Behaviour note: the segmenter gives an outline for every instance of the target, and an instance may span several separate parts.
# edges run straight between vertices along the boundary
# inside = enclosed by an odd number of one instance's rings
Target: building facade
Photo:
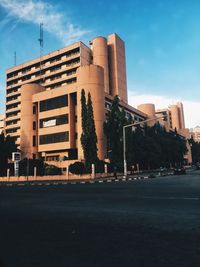
[[[105,138],[103,132],[103,124],[108,111],[114,96],[117,95],[120,97],[120,105],[124,108],[127,115],[132,117],[136,121],[141,121],[147,118],[147,114],[128,105],[127,96],[126,68],[125,55],[125,46],[123,40],[115,34],[111,34],[108,38],[101,37],[97,37],[92,40],[89,47],[81,42],[77,42],[66,47],[20,65],[14,67],[7,70],[6,114],[6,134],[14,137],[19,148],[22,154],[22,158],[26,157],[31,158],[42,158],[60,167],[66,167],[66,160],[83,160],[83,152],[80,141],[82,129],[81,124],[81,90],[84,89],[87,97],[89,91],[92,98],[95,124],[98,141],[98,157],[102,159],[106,158],[106,147]]]
[[[196,142],[200,142],[200,126],[196,126],[195,128],[191,129],[190,130],[190,134],[194,141]]]
[[[185,128],[184,112],[183,105],[181,102],[176,103],[178,104],[171,105],[167,108],[161,109],[156,110],[154,104],[149,103],[143,104],[138,106],[138,109],[146,114],[147,114],[148,118],[155,118],[155,121],[149,122],[149,126],[151,126],[157,121],[166,128],[167,131],[174,131],[176,130],[178,134],[182,136],[187,140],[186,143],[188,152],[186,153],[185,157],[185,161],[189,162],[187,163],[192,163],[191,148],[188,141],[190,138],[190,133],[188,128]]]
[[[3,133],[1,132],[5,133],[5,115],[4,114],[0,114],[0,133]]]

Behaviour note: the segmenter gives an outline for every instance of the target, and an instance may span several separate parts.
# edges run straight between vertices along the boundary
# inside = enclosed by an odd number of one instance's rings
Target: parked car
[[[177,175],[186,174],[186,170],[184,166],[182,166],[174,168],[173,173],[174,171],[174,175]]]
[[[200,163],[196,163],[196,170],[200,170]]]

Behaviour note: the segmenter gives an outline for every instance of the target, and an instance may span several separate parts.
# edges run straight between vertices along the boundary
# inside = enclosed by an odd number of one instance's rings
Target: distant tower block
[[[127,97],[127,87],[126,70],[125,49],[125,45],[123,40],[119,38],[117,34],[112,34],[108,36],[108,53],[109,57],[110,83],[110,87],[111,95],[113,96],[118,95],[122,101],[126,103],[128,102]]]
[[[156,118],[155,111],[155,105],[150,103],[145,103],[147,104],[142,104],[137,107],[138,109],[139,110],[146,114],[147,114],[148,118],[148,119],[152,119]],[[153,120],[147,123],[149,127],[150,126],[153,126],[157,121],[155,120],[157,119]]]
[[[177,105],[171,105],[170,108],[171,114],[171,118],[172,128],[175,129],[175,127],[178,131],[180,128],[180,123],[179,114],[179,110]]]
[[[93,57],[93,64],[103,67],[104,73],[104,89],[106,93],[109,93],[109,79],[108,62],[108,53],[107,40],[103,37],[98,37],[92,40],[94,41],[90,42],[92,43]]]
[[[185,124],[184,115],[183,104],[180,102],[178,102],[177,105],[179,112],[180,127],[181,129],[185,129]]]

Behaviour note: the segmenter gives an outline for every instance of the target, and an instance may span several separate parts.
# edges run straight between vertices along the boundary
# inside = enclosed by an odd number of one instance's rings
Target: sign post
[[[21,159],[21,153],[19,152],[13,152],[12,155],[12,160],[14,163],[14,176],[19,176],[19,162]]]

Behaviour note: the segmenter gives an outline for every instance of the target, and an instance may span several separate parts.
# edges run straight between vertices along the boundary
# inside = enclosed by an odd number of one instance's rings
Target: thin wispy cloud
[[[11,18],[15,19],[15,24],[21,22],[28,23],[32,23],[37,25],[42,22],[44,26],[44,30],[55,36],[62,41],[65,45],[70,43],[76,41],[89,32],[90,31],[82,29],[71,22],[69,17],[58,11],[57,11],[55,7],[49,3],[43,1],[23,0],[0,0],[0,7],[4,8],[8,15],[2,22],[5,25],[9,20]]]

